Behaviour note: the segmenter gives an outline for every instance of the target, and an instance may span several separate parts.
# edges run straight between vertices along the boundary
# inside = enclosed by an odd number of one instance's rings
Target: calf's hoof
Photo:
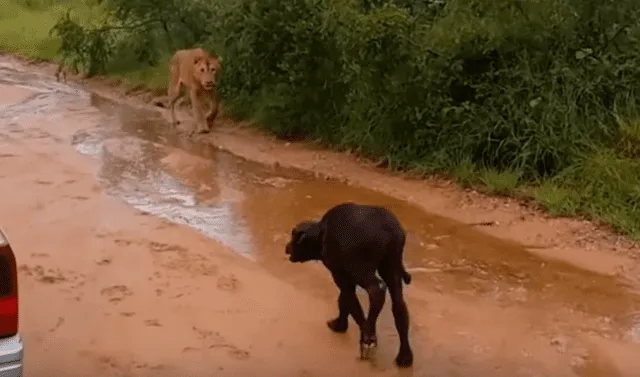
[[[377,337],[374,335],[363,335],[360,343],[360,356],[361,360],[367,360],[373,355],[374,351],[377,347]]]
[[[413,354],[411,350],[403,350],[398,353],[398,354],[395,360],[397,366],[400,367],[404,368],[411,367],[413,363]]]
[[[360,359],[363,360],[369,360],[374,354],[376,347],[377,349],[377,344],[373,343],[369,344],[361,343],[360,346]]]
[[[334,332],[339,333],[343,333],[347,331],[348,327],[348,322],[347,320],[343,320],[340,318],[335,318],[335,319],[327,321],[326,323],[329,328]]]

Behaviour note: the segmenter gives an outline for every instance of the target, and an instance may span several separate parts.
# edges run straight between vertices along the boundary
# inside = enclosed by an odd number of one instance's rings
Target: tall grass
[[[392,169],[410,169],[449,176],[465,187],[474,186],[493,194],[527,196],[556,215],[580,215],[604,222],[625,233],[640,239],[640,146],[637,88],[640,80],[640,9],[634,0],[315,0],[226,0],[220,3],[201,0],[104,0],[100,7],[90,7],[92,1],[8,0],[5,12],[13,12],[10,23],[18,25],[31,21],[29,43],[12,36],[14,28],[0,25],[0,48],[55,59],[55,47],[61,46],[63,55],[79,60],[87,74],[109,74],[126,78],[130,83],[160,89],[165,85],[167,57],[174,49],[199,45],[211,50],[225,59],[220,91],[227,106],[235,116],[253,120],[280,137],[318,139],[335,148],[350,148],[368,156],[386,159]],[[65,5],[75,10],[71,17],[61,16]],[[56,38],[49,37],[47,29],[55,24]]]
[[[0,51],[14,53],[30,58],[46,60],[56,60],[58,56],[58,50],[60,46],[60,38],[49,34],[51,29],[59,19],[70,7],[74,7],[74,12],[80,21],[88,20],[95,16],[93,8],[88,1],[80,0],[0,0]]]

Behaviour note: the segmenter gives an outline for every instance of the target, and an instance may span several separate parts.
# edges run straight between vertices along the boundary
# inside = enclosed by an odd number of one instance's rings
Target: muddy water
[[[486,236],[472,230],[468,226],[423,212],[404,202],[367,190],[332,181],[317,180],[307,174],[245,161],[205,143],[191,143],[167,132],[167,125],[156,115],[118,105],[92,94],[92,104],[105,112],[105,126],[94,130],[83,131],[74,137],[74,143],[79,152],[101,158],[100,178],[111,192],[139,210],[193,227],[230,246],[244,255],[266,265],[282,264],[282,250],[290,229],[298,220],[319,217],[329,207],[346,200],[383,205],[396,212],[409,232],[406,259],[408,270],[418,277],[414,284],[420,288],[473,297],[483,296],[495,300],[500,306],[521,305],[550,310],[582,313],[603,324],[592,330],[620,337],[636,332],[631,314],[640,308],[640,300],[632,291],[630,283],[618,278],[593,273],[564,262],[544,259],[528,251],[525,247]],[[284,264],[283,272],[291,267]]]
[[[469,226],[426,213],[404,202],[371,191],[328,180],[319,180],[308,174],[243,160],[205,143],[187,140],[171,131],[165,121],[157,114],[115,103],[75,87],[55,83],[48,79],[0,65],[0,84],[24,87],[36,93],[11,106],[0,106],[0,121],[10,128],[13,120],[23,114],[65,118],[59,104],[72,102],[101,110],[100,122],[93,128],[82,129],[72,136],[71,143],[78,153],[92,158],[99,164],[98,179],[108,192],[140,211],[191,227],[227,245],[281,279],[309,290],[313,294],[333,300],[335,294],[322,267],[292,265],[286,261],[283,250],[291,227],[302,219],[319,217],[328,207],[344,201],[381,204],[398,214],[409,234],[404,262],[415,278],[407,291],[410,301],[413,327],[421,339],[431,338],[438,346],[429,352],[437,354],[447,338],[457,338],[461,348],[471,347],[478,361],[504,359],[493,366],[508,362],[521,365],[519,375],[632,376],[640,367],[632,355],[640,349],[635,344],[640,343],[640,297],[635,286],[622,275],[603,275],[564,262],[544,258],[524,246],[503,241],[481,234]],[[387,314],[380,333],[391,338],[395,336]],[[430,346],[416,344],[418,352]],[[449,341],[446,347],[457,347]],[[38,137],[56,137],[44,134]]]

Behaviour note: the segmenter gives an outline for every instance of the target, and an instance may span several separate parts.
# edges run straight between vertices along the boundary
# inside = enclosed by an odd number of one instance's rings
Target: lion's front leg
[[[176,118],[176,112],[175,108],[178,100],[182,98],[182,84],[180,80],[179,73],[179,68],[176,63],[172,61],[170,67],[170,76],[168,88],[168,107],[170,108],[171,122],[172,127],[177,127],[178,121]]]
[[[190,97],[192,106],[193,115],[195,123],[194,130],[190,133],[205,133],[209,132],[207,125],[207,120],[204,111],[202,101],[196,89],[192,89],[190,93]]]
[[[214,122],[217,117],[218,113],[219,105],[217,98],[214,98],[210,100],[210,109],[206,117],[206,122],[208,130],[212,130]]]

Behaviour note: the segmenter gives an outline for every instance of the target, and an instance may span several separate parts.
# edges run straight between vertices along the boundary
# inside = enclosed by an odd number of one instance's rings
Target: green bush
[[[640,8],[634,0],[227,0],[218,3],[201,0],[101,0],[105,18],[101,24],[78,23],[73,17],[62,18],[55,29],[62,42],[61,54],[82,63],[87,74],[134,72],[143,81],[142,71],[165,72],[167,56],[177,47],[204,46],[224,58],[223,76],[220,91],[227,107],[236,117],[249,118],[283,138],[308,138],[387,160],[392,167],[458,176],[464,185],[483,184],[491,191],[503,194],[541,183],[530,195],[556,213],[580,213],[604,220],[631,234],[640,235],[638,180],[639,133],[636,90],[640,77]]]

